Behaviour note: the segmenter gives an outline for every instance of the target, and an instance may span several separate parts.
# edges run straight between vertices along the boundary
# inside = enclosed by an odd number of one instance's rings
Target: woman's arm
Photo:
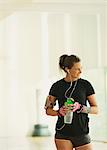
[[[54,106],[56,101],[56,97],[49,95],[46,99],[45,107],[46,113],[47,115],[54,116],[61,116],[59,117],[64,116],[65,116],[67,111],[67,107],[66,109],[65,106],[63,106],[57,110],[54,110]]]
[[[87,98],[90,106],[88,106],[82,105],[77,102],[74,103],[73,113],[74,112],[76,111],[78,113],[84,113],[89,114],[87,113],[94,114],[98,114],[98,108],[95,97],[95,94],[88,96]]]
[[[95,94],[88,96],[87,98],[90,105],[90,112],[88,113],[93,114],[98,114],[98,108],[95,96]]]
[[[58,116],[58,111],[53,109],[54,108],[47,108],[46,110],[46,114],[52,116]]]
[[[53,109],[54,108],[55,100],[56,102],[56,97],[49,95],[49,97],[48,95],[46,99],[45,106],[46,114],[52,116],[58,116],[58,111]]]

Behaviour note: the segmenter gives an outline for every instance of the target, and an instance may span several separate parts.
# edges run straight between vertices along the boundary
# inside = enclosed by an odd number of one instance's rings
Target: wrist
[[[77,108],[77,113],[78,113],[82,112],[83,108],[83,105],[80,104],[80,108],[78,110]]]
[[[84,105],[81,105],[80,109],[76,111],[78,112],[76,113],[86,113],[86,114],[90,113],[91,109],[91,108]]]
[[[59,108],[57,111],[57,116],[61,117],[62,115],[60,112]]]

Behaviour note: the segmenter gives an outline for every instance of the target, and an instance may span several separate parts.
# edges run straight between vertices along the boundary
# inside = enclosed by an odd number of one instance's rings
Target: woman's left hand
[[[74,105],[74,107],[72,111],[74,112],[79,109],[80,109],[81,105],[81,104],[78,103],[80,102],[75,102]]]

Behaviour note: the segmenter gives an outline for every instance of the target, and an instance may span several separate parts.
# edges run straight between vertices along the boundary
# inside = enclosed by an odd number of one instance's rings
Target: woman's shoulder
[[[86,79],[80,78],[79,81],[80,82],[84,84],[90,85],[92,83]]]
[[[64,81],[63,77],[62,79],[60,79],[54,82],[53,85],[58,85],[63,83]]]
[[[59,80],[53,82],[51,86],[52,90],[54,87],[54,89],[58,89],[59,87],[63,86],[63,79],[59,79]]]

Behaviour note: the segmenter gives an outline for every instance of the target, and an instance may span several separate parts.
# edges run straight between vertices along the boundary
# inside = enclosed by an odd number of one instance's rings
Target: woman
[[[80,78],[81,72],[82,74],[82,69],[81,65],[80,58],[74,55],[69,55],[71,56],[66,55],[62,55],[59,60],[59,67],[66,73],[65,77],[55,82],[51,87],[49,92],[49,96],[47,97],[45,105],[46,113],[47,115],[54,116],[58,116],[58,120],[57,121],[55,131],[56,129],[55,138],[55,142],[57,150],[73,150],[74,147],[75,149],[76,150],[92,150],[91,141],[89,134],[89,119],[88,114],[96,114],[98,113],[98,109],[95,97],[95,92],[90,82],[84,79]],[[65,106],[65,101],[66,103],[67,99],[71,99],[73,100],[73,104],[69,105],[71,106],[71,110],[69,111],[73,112],[73,116],[72,123],[68,124],[64,122],[64,118],[66,115],[68,111],[68,107]],[[57,99],[59,107],[59,109],[58,110],[54,110],[54,106]],[[87,107],[87,103],[89,104]]]

